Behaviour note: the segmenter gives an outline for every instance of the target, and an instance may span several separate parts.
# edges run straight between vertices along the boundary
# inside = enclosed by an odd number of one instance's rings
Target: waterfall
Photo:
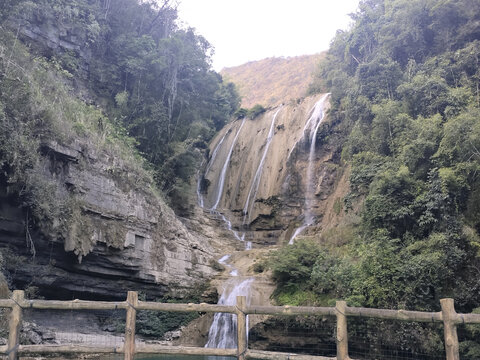
[[[215,160],[218,152],[227,135],[228,135],[230,131],[227,131],[223,136],[219,142],[218,142],[213,151],[209,162],[205,171],[203,177],[207,176],[208,172],[209,172],[211,167]],[[204,208],[204,201],[203,196],[201,193],[201,185],[202,175],[201,177],[199,173],[198,175],[197,188],[197,193],[198,205],[202,208]]]
[[[306,176],[305,201],[304,206],[304,220],[302,225],[298,228],[296,230],[290,239],[288,244],[293,244],[295,238],[306,228],[312,225],[314,221],[312,210],[314,199],[315,184],[313,180],[314,162],[317,132],[321,123],[324,118],[324,104],[329,95],[330,94],[325,94],[315,105],[312,113],[305,125],[304,129],[304,138],[308,130],[310,146]]]
[[[236,348],[237,346],[236,338],[237,324],[236,316],[228,313],[216,313],[208,334],[208,341],[205,347],[210,348]],[[250,278],[242,280],[237,277],[233,277],[226,283],[225,288],[218,302],[219,305],[236,305],[236,296],[248,296],[250,286],[254,279]]]
[[[258,167],[256,171],[247,196],[243,210],[244,218],[244,224],[250,220],[250,212],[252,211],[255,200],[258,190],[265,160],[267,154],[274,134],[274,127],[276,118],[281,108],[280,107],[275,113],[272,119],[264,150]]]
[[[245,123],[246,118],[244,118],[237,132],[233,141],[225,162],[221,172],[218,185],[216,191],[217,189],[216,201],[212,207],[211,210],[216,210],[216,209],[220,202],[222,195],[225,181],[225,177],[232,153],[238,137]]]
[[[230,270],[229,272],[230,276],[238,276],[238,270],[232,267],[233,266],[227,263],[227,262],[230,258],[231,255],[224,255],[223,257],[218,260],[220,264],[224,265],[226,268]]]
[[[203,196],[201,192],[201,187],[202,177],[200,171],[201,170],[198,170],[196,176],[197,174],[197,186],[196,190],[197,196],[197,201],[199,207],[204,208],[204,201]],[[204,163],[203,161],[201,167],[203,167]]]
[[[244,236],[240,236],[236,230],[233,230],[231,222],[227,217],[218,211],[216,210],[210,210],[210,213],[216,216],[222,220],[226,225],[228,230],[233,233],[233,234],[237,240],[242,241],[244,241]]]
[[[226,224],[227,228],[235,237],[238,241],[244,241],[244,238],[239,235],[237,231],[233,230],[231,222],[224,214],[220,213],[217,209],[221,199],[225,182],[226,173],[234,147],[236,144],[237,139],[244,125],[246,118],[244,118],[234,138],[221,172],[217,186],[215,190],[216,200],[213,206],[209,209],[210,213],[220,219]],[[209,172],[226,137],[231,131],[227,131],[215,147],[212,153],[212,155],[206,169],[203,177],[207,176],[208,172]],[[200,207],[204,208],[204,200],[200,190],[201,184],[201,178],[199,175],[197,185],[197,189],[198,203]],[[248,243],[246,247],[247,251],[249,248]]]

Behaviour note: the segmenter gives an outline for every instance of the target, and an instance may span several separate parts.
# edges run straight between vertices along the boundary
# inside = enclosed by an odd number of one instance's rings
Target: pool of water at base
[[[236,360],[236,357],[209,356],[177,355],[146,355],[140,356],[142,355],[137,355],[134,360]]]
[[[145,357],[140,358],[137,360],[236,360],[236,358],[234,357],[228,357],[206,356],[187,356],[171,355],[165,356],[157,355],[159,356]]]

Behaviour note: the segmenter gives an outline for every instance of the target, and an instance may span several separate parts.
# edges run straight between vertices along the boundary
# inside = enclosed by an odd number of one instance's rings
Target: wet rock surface
[[[211,157],[201,188],[206,208],[215,203],[220,182],[223,181],[223,191],[217,208],[232,222],[232,228],[242,234],[256,246],[273,245],[287,242],[291,234],[303,221],[307,183],[307,173],[310,145],[308,129],[305,133],[306,125],[314,110],[315,105],[324,95],[308,97],[299,103],[291,103],[271,109],[253,120],[247,119],[239,133],[242,121],[233,122],[225,127],[211,143],[210,153],[217,153]],[[318,128],[316,140],[317,145],[313,158],[312,174],[315,184],[312,194],[312,214],[319,224],[325,213],[326,205],[338,182],[338,147],[333,139],[325,139],[325,131],[331,127],[327,116]],[[221,181],[221,174],[230,151],[231,157],[225,172],[225,178]],[[269,132],[272,128],[273,118],[273,137],[269,141]],[[329,110],[327,104],[323,112]],[[244,210],[248,203],[248,212]],[[220,143],[219,150],[214,151]],[[238,131],[238,138],[234,141]],[[248,194],[255,195],[248,198]],[[264,162],[260,164],[263,157]]]

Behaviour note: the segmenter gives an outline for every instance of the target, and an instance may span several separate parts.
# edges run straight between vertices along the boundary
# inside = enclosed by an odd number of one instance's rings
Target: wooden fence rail
[[[136,354],[166,354],[220,356],[231,356],[241,360],[248,359],[268,359],[281,360],[285,359],[308,360],[336,359],[341,360],[349,360],[347,322],[348,317],[361,317],[418,322],[443,322],[446,354],[446,360],[459,360],[459,345],[456,328],[457,324],[480,324],[480,314],[459,314],[455,312],[453,299],[441,299],[441,312],[428,312],[348,307],[344,301],[337,301],[335,307],[269,306],[247,306],[245,296],[238,296],[235,306],[203,304],[174,304],[139,301],[137,292],[129,291],[125,302],[83,301],[25,300],[23,291],[15,289],[11,299],[0,299],[0,308],[11,308],[8,342],[7,346],[0,346],[0,355],[6,355],[9,360],[17,360],[20,353],[123,353],[126,360],[133,360]],[[52,345],[20,345],[19,340],[23,309],[88,310],[111,310],[122,309],[126,310],[125,341],[123,346]],[[141,310],[184,312],[223,312],[237,315],[237,349],[220,349],[197,347],[168,346],[152,344],[135,344],[135,331],[136,313]],[[248,349],[247,338],[247,324],[246,317],[251,314],[294,316],[299,315],[315,315],[336,317],[337,322],[336,331],[337,354],[335,358],[287,353],[261,351]]]

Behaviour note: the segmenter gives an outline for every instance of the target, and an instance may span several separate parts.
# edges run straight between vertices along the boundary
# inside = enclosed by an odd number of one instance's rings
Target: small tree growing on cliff
[[[266,111],[266,110],[262,105],[258,104],[257,104],[247,111],[247,117],[253,120],[254,119]]]

